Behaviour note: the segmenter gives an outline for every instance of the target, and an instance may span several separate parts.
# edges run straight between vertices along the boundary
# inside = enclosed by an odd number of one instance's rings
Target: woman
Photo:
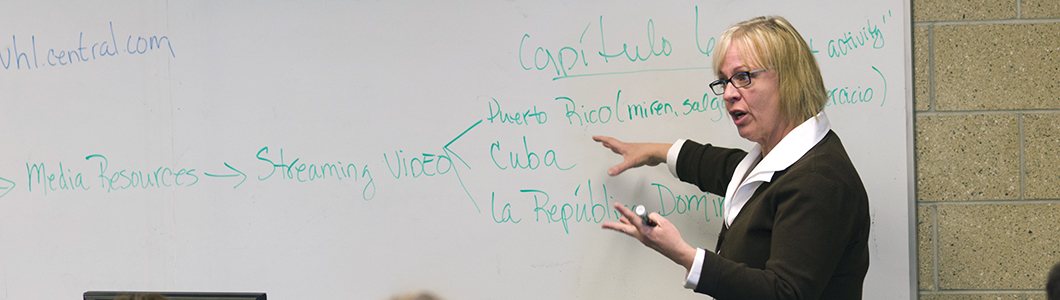
[[[629,168],[666,162],[674,176],[707,192],[725,196],[723,207],[724,223],[714,252],[692,248],[669,221],[655,213],[648,215],[657,225],[649,226],[622,204],[615,203],[615,208],[625,216],[618,222],[605,222],[602,227],[629,234],[688,270],[686,287],[719,299],[861,299],[863,282],[868,268],[868,239],[870,223],[867,194],[837,135],[832,131],[823,110],[827,98],[818,66],[809,48],[799,33],[782,17],[758,17],[735,25],[722,34],[712,63],[719,80],[710,84],[713,91],[724,98],[727,109],[741,137],[757,143],[750,152],[681,140],[672,145],[625,143],[612,138],[597,136],[592,138],[623,157],[623,162],[609,169],[608,174],[614,176]]]

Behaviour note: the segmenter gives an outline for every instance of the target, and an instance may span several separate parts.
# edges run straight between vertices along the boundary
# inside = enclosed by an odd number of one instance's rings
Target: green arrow
[[[0,190],[7,190],[2,193],[4,194],[0,194],[0,198],[1,198],[12,190],[16,185],[13,181],[0,177],[0,181],[4,181],[5,182],[10,183],[10,186],[0,186]]]
[[[206,173],[205,172],[203,173],[207,176],[214,177],[234,177],[241,176],[244,178],[238,184],[233,187],[233,189],[234,189],[241,185],[246,180],[247,176],[242,172],[231,166],[225,162],[224,165],[230,169],[238,173],[238,174],[223,175]]]
[[[449,142],[442,147],[443,151],[446,156],[452,156],[458,159],[469,169],[471,168],[460,156],[449,148],[450,144],[451,145],[466,134],[472,129],[484,121],[480,119]],[[465,184],[460,176],[458,168],[453,167],[453,170],[457,177],[458,181],[465,192],[471,200],[474,205],[479,213],[481,213],[481,209],[478,207],[477,203],[471,195],[467,189]]]

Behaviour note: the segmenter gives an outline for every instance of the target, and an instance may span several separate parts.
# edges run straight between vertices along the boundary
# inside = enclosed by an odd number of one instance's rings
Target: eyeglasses
[[[731,83],[735,88],[739,88],[747,86],[751,83],[751,74],[773,69],[773,67],[769,67],[767,68],[735,73],[728,79],[720,79],[713,82],[709,85],[713,92],[717,95],[723,95],[728,84]]]

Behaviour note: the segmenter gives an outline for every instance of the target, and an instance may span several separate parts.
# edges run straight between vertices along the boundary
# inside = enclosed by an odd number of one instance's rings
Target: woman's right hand
[[[618,222],[604,222],[601,227],[624,233],[641,241],[644,245],[657,251],[683,267],[688,271],[692,268],[698,251],[685,242],[676,228],[672,223],[657,213],[653,212],[647,216],[657,224],[653,226],[645,224],[642,219],[621,203],[616,202],[613,206],[615,210],[623,215]]]
[[[615,176],[628,169],[645,165],[654,166],[666,162],[666,156],[672,144],[654,143],[626,143],[611,137],[603,136],[593,136],[592,140],[602,143],[603,146],[610,149],[615,153],[623,156],[623,162],[611,167],[608,171],[609,176]]]

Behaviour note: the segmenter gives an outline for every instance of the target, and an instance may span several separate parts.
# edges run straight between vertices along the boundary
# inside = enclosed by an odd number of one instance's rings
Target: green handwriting
[[[557,160],[557,155],[554,150],[548,150],[542,157],[535,152],[530,151],[526,140],[526,136],[522,137],[524,148],[524,153],[509,152],[509,160],[511,169],[526,169],[535,170],[540,167],[543,162],[545,166],[553,166],[562,171],[571,170],[576,164],[565,168],[560,166]],[[510,169],[506,166],[503,166],[497,161],[495,153],[501,151],[501,143],[498,141],[491,144],[490,151],[491,158],[498,169],[505,170]],[[520,160],[525,156],[525,166]]]

